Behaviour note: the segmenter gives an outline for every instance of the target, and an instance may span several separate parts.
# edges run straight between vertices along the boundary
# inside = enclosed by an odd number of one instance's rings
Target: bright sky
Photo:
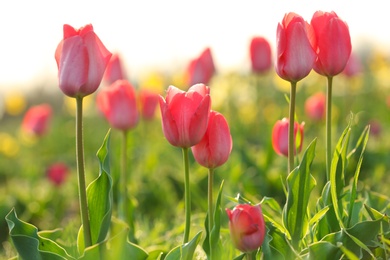
[[[193,1],[165,0],[146,1],[136,0],[69,0],[65,1],[33,0],[0,1],[0,91],[15,85],[27,87],[36,79],[46,77],[52,79],[58,73],[53,53],[62,37],[63,24],[67,23],[77,28],[89,23],[93,25],[95,31],[109,50],[121,52],[130,77],[137,77],[142,71],[156,69],[173,68],[179,64],[186,64],[189,59],[196,56],[206,47],[210,47],[218,70],[248,67],[248,49],[250,38],[256,35],[266,36],[274,46],[277,24],[287,12],[296,12],[309,21],[316,10],[334,11],[349,24],[354,48],[364,39],[390,47],[390,34],[388,30],[388,22],[389,16],[385,1],[380,1],[302,0],[298,1],[284,0],[265,1],[259,0],[230,1],[202,0]]]

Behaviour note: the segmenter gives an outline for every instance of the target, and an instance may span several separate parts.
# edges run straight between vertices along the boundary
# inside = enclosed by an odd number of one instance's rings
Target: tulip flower
[[[103,77],[104,81],[106,81],[109,85],[113,84],[116,80],[124,80],[126,79],[124,70],[120,56],[118,53],[114,53],[111,57],[104,74]]]
[[[187,82],[187,84],[191,86],[195,84],[202,83],[207,85],[210,81],[216,70],[215,67],[212,55],[211,50],[210,48],[206,48],[198,57],[194,59],[190,62],[186,72]]]
[[[57,163],[55,163],[49,166],[46,171],[46,174],[48,178],[54,185],[59,186],[65,181],[66,177],[70,171],[67,165],[63,163],[59,162]]]
[[[327,80],[326,119],[326,164],[327,180],[329,180],[332,154],[331,141],[331,123],[332,85],[333,77],[344,70],[350,56],[352,47],[351,44],[351,40],[347,24],[337,16],[336,12],[328,12],[316,11],[313,16],[311,22],[315,37],[312,38],[312,43],[317,54],[317,58],[314,66],[314,70],[321,75],[325,76]]]
[[[112,127],[117,129],[124,130],[128,130],[133,128],[137,125],[138,121],[138,113],[136,101],[136,93],[134,87],[126,80],[117,80],[112,84],[108,87],[101,90],[97,95],[97,103],[98,107]]]
[[[74,29],[72,26],[65,24],[63,28],[64,32],[64,37],[56,49],[55,56],[59,72],[58,71],[59,84],[60,88],[65,95],[72,97],[80,96],[81,97],[91,94],[96,91],[100,84],[107,65],[111,57],[111,53],[106,48],[95,33],[91,24],[85,26],[79,29]]]
[[[266,232],[266,228],[264,218],[260,204],[254,206],[247,204],[239,204],[232,210],[226,209],[227,214],[229,218],[229,226],[231,238],[233,243],[236,248],[245,253],[249,253],[254,251],[258,249],[262,244],[264,240]]]
[[[141,115],[144,120],[151,120],[154,118],[155,114],[156,108],[159,102],[159,95],[155,92],[151,90],[143,88],[139,92],[140,110]]]
[[[351,53],[352,48],[348,25],[344,21],[339,18],[335,12],[328,12],[316,11],[312,17],[311,24],[315,34],[314,42],[313,46],[317,54],[317,58],[313,68],[318,73],[328,77],[337,75],[343,71],[347,63]]]
[[[289,121],[286,117],[281,120],[278,120],[275,124],[272,131],[272,144],[274,149],[277,154],[282,155],[288,157],[288,139]],[[294,144],[295,142],[294,151],[294,155],[298,152],[298,153],[302,150],[304,131],[304,123],[298,124],[296,121],[294,124]]]
[[[181,90],[173,86],[168,87],[166,98],[159,96],[159,100],[162,119],[162,127],[165,136],[172,146],[184,148],[188,148],[200,142],[204,135],[207,129],[211,103],[209,92],[210,92],[210,88],[203,84],[196,84],[189,88],[187,92]]]
[[[22,130],[27,133],[40,137],[47,133],[48,127],[52,114],[52,109],[50,105],[48,104],[42,104],[34,106],[33,106],[28,110],[24,116],[22,123]]]
[[[357,75],[363,71],[363,65],[360,59],[357,54],[352,52],[346,65],[343,71],[342,72],[344,75],[350,78],[356,75]]]
[[[319,121],[325,118],[325,114],[326,98],[325,94],[321,92],[320,92],[311,96],[306,100],[305,105],[305,111],[308,117],[313,120],[315,121]]]
[[[269,71],[272,65],[272,53],[270,44],[268,40],[263,37],[253,37],[250,43],[250,53],[251,67],[253,72],[261,74]]]
[[[196,161],[201,165],[207,168],[215,168],[220,166],[224,164],[228,159],[232,149],[232,136],[231,138],[229,127],[227,122],[223,115],[215,111],[211,111],[210,113],[208,126],[205,134],[200,142],[192,147],[192,152]]]

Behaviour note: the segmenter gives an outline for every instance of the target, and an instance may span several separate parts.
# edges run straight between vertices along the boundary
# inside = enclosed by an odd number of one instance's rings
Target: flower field
[[[121,69],[120,56],[108,54],[94,37],[96,46],[88,42],[91,38],[83,37],[94,30],[88,27],[82,29],[64,28],[64,40],[57,46],[53,46],[59,71],[59,82],[52,82],[50,91],[37,88],[29,93],[4,97],[4,114],[0,121],[0,259],[132,259],[390,259],[390,198],[389,194],[390,172],[390,97],[389,58],[387,54],[369,46],[365,49],[352,49],[340,72],[323,75],[314,69],[311,61],[306,75],[294,78],[280,67],[281,61],[272,61],[273,49],[268,49],[259,56],[270,58],[251,66],[251,70],[219,71],[213,63],[212,50],[207,49],[176,74],[153,72],[141,81],[129,79]],[[82,88],[74,88],[79,79],[64,61],[66,54],[78,61],[79,56],[68,50],[80,40],[84,40],[103,61],[93,58],[102,75],[96,84],[89,74]],[[291,147],[287,135],[289,123],[287,119],[280,125],[283,118],[293,118],[299,125],[293,134],[295,146]],[[326,105],[329,78],[333,79],[330,122],[325,118],[330,109]],[[247,52],[255,58],[255,46],[248,47]],[[293,96],[291,90],[293,85],[297,88]],[[78,64],[77,69],[81,71],[85,67]],[[262,47],[262,39],[256,42]],[[313,59],[319,58],[313,51]],[[294,112],[289,116],[293,104]]]

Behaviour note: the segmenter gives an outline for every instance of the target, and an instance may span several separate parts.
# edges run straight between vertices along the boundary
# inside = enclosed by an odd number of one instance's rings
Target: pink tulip
[[[189,65],[187,69],[187,84],[191,86],[198,83],[208,84],[215,73],[215,67],[212,55],[211,50],[210,48],[206,48],[200,55],[200,56],[192,60]]]
[[[251,39],[250,48],[250,53],[251,67],[253,72],[256,73],[261,73],[259,74],[265,73],[270,70],[270,69],[272,65],[272,53],[270,43],[263,37],[255,37]]]
[[[103,78],[108,84],[112,84],[113,83],[117,80],[121,80],[126,79],[124,69],[121,60],[120,56],[118,53],[114,53],[111,57],[104,74]]]
[[[294,13],[286,13],[282,22],[278,24],[277,31],[277,48],[276,71],[279,76],[285,80],[292,82],[297,82],[307,76],[312,69],[316,58],[316,54],[311,44],[310,39],[315,37],[314,36],[311,26],[300,16]]]
[[[151,90],[147,89],[141,89],[139,92],[139,96],[141,115],[144,120],[151,120],[154,118],[155,114],[156,108],[159,102],[159,95],[155,92]]]
[[[277,154],[281,155],[288,156],[288,136],[289,120],[286,118],[281,119],[283,120],[278,120],[274,126],[272,132],[272,144],[274,149]],[[295,145],[294,154],[296,154],[296,148],[298,149],[298,153],[301,151],[303,143],[304,125],[304,123],[300,124],[299,125],[296,121],[294,124],[294,133]],[[298,130],[299,132],[299,136],[297,139]]]
[[[63,28],[64,30],[64,38],[59,44],[55,53],[55,57],[59,71],[58,74],[60,88],[65,95],[72,97],[83,97],[96,91],[100,84],[107,65],[111,57],[111,53],[107,50],[93,30],[93,28],[90,24],[77,30],[70,26],[65,24]]]
[[[232,149],[232,136],[231,138],[229,127],[227,122],[223,115],[215,111],[211,111],[209,116],[209,120],[207,130],[204,136],[200,142],[192,147],[192,152],[196,161],[201,165],[207,168],[215,168],[220,166],[224,164],[228,159]]]
[[[321,92],[320,92],[313,95],[306,100],[305,105],[305,111],[308,117],[312,119],[312,120],[319,121],[325,118],[326,98],[325,94]]]
[[[97,103],[98,107],[104,115],[107,120],[113,128],[124,130],[128,130],[135,127],[138,122],[138,113],[136,101],[136,95],[135,90],[131,84],[126,80],[116,80],[113,84],[99,92],[97,96]]]
[[[211,106],[210,91],[209,87],[203,84],[196,84],[189,88],[187,92],[181,90],[173,86],[170,86],[167,91],[166,99],[160,96],[159,100],[162,119],[162,126],[164,134],[168,141],[174,146],[184,148],[188,148],[200,142],[204,135],[207,129],[209,115]]]
[[[48,104],[40,104],[42,105],[37,105],[32,107],[28,110],[24,116],[22,123],[22,129],[27,133],[37,136],[42,136],[46,133],[48,129],[48,125],[52,115],[52,109],[50,105]]]
[[[360,59],[356,53],[351,53],[351,54],[345,67],[342,73],[346,76],[350,78],[356,75],[357,75],[363,71],[363,65]]]
[[[242,252],[251,252],[259,248],[263,243],[266,232],[266,228],[264,218],[260,204],[253,206],[246,204],[239,204],[232,210],[226,209],[227,214],[229,218],[229,226],[231,238],[233,242],[234,246]]]
[[[344,21],[339,18],[335,12],[328,12],[316,11],[312,17],[311,24],[315,33],[314,48],[317,54],[317,59],[314,66],[314,70],[318,73],[325,76],[335,76],[343,71],[348,61],[352,48],[348,25]]]
[[[46,171],[46,174],[48,178],[54,185],[59,186],[64,183],[65,180],[70,170],[66,164],[59,162],[51,165],[50,165]]]

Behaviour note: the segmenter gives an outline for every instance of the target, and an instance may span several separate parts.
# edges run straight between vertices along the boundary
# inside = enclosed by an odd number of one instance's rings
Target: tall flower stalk
[[[289,113],[289,120],[288,141],[288,173],[290,173],[294,167],[294,163],[295,143],[295,136],[294,132],[295,120],[295,110],[296,90],[296,82],[291,82],[290,92]]]
[[[185,228],[183,240],[183,244],[187,243],[189,240],[190,229],[191,217],[191,195],[190,188],[189,167],[189,148],[182,148],[183,157],[184,171],[184,181],[185,195],[184,193],[185,199]]]
[[[329,173],[330,175],[330,169],[332,157],[331,153],[332,149],[331,145],[332,143],[332,132],[331,134],[332,129],[331,125],[332,111],[332,89],[333,77],[327,77],[327,83],[326,113],[326,166],[327,180],[331,179],[330,178]]]

